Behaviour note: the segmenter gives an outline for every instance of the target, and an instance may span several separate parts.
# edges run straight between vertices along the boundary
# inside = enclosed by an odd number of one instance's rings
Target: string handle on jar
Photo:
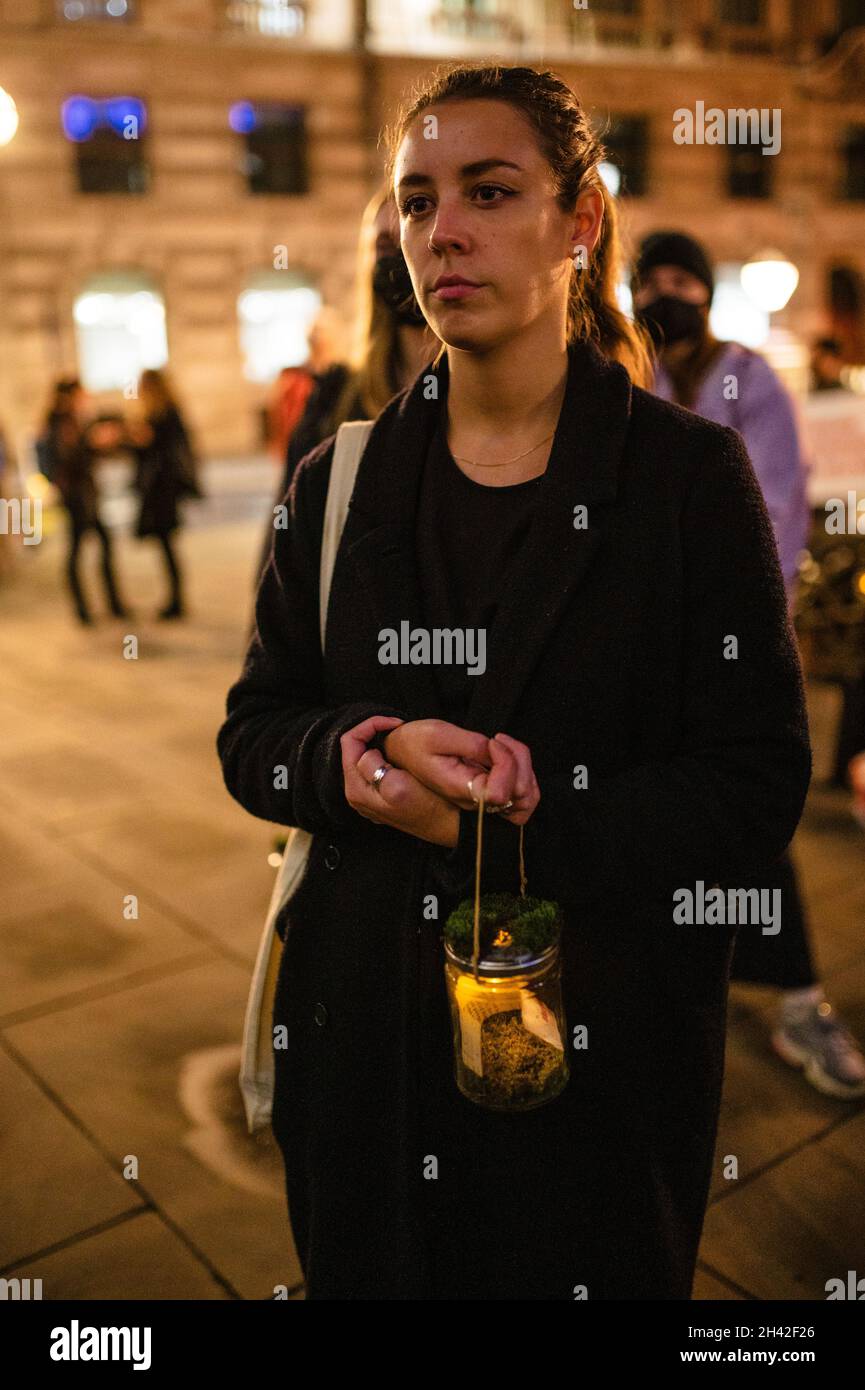
[[[480,925],[480,897],[483,825],[485,802],[485,792],[481,791],[478,798],[478,819],[476,845],[474,906],[473,937],[473,953],[472,958],[474,979],[478,980]],[[527,889],[527,879],[525,870],[524,847],[524,823],[519,826],[519,848],[520,896],[525,898]]]

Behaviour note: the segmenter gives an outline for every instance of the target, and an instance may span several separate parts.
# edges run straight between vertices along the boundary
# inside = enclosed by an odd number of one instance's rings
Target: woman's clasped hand
[[[486,809],[519,826],[527,823],[541,798],[528,746],[501,732],[490,738],[439,719],[406,720],[377,714],[363,721],[340,737],[346,801],[363,817],[437,844],[455,846],[458,841],[460,810],[472,809],[484,795]],[[387,729],[385,754],[367,746],[376,734]],[[380,768],[386,769],[377,782],[372,779]]]

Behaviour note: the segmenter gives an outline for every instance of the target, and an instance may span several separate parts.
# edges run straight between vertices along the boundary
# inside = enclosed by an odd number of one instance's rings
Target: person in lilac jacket
[[[760,354],[737,342],[718,342],[719,351],[698,384],[696,397],[690,408],[702,416],[737,429],[744,438],[773,526],[791,608],[795,596],[799,553],[807,544],[812,520],[806,485],[807,469],[791,399],[773,369]],[[677,401],[673,379],[661,359],[657,366],[654,391],[666,400]]]
[[[744,440],[772,522],[791,611],[795,595],[798,554],[807,544],[811,521],[807,492],[807,469],[791,399],[765,358],[739,343],[716,340],[709,327],[709,312],[714,290],[714,273],[704,248],[688,235],[673,230],[648,234],[640,246],[632,281],[635,316],[648,332],[656,350],[654,393],[720,424],[736,428]],[[742,887],[781,889],[781,930],[774,936],[746,926],[739,929],[731,971],[733,979],[778,987],[783,991],[778,1021],[771,1040],[775,1051],[789,1064],[803,1068],[806,1077],[820,1092],[841,1098],[857,1098],[865,1094],[865,1057],[827,1000],[815,974],[806,918],[790,851]]]

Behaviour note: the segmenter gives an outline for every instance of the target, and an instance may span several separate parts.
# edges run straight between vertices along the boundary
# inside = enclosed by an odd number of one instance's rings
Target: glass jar
[[[554,1100],[568,1082],[569,1070],[564,1046],[566,1027],[561,992],[561,968],[558,941],[538,955],[524,954],[521,959],[502,959],[494,944],[478,962],[478,978],[474,973],[471,957],[461,955],[445,941],[445,970],[453,1033],[456,1086],[466,1098],[485,1107],[501,1111],[525,1111]]]

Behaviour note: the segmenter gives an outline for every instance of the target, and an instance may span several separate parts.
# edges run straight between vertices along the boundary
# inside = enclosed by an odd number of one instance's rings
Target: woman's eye
[[[424,201],[422,195],[416,195],[405,200],[401,206],[401,212],[406,216],[411,216],[413,211],[413,205],[419,201]]]
[[[483,185],[478,185],[474,191],[479,194],[482,191],[490,191],[500,193],[506,197],[511,195],[511,190],[509,190],[499,186],[490,184],[481,184]],[[485,199],[481,201],[490,201]]]

